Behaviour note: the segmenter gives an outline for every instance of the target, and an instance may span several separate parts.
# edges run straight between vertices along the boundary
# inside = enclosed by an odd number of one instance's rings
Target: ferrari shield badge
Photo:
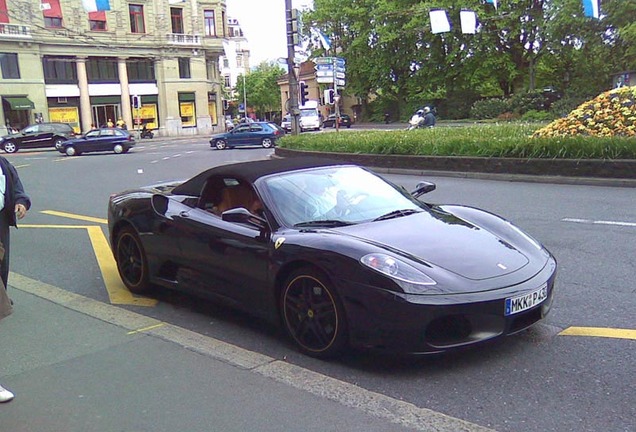
[[[277,249],[284,243],[285,239],[284,237],[280,237],[276,239],[275,244],[275,249]]]

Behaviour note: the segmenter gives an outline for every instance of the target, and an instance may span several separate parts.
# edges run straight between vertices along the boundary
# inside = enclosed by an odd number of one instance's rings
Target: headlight
[[[430,291],[426,288],[437,284],[434,280],[412,266],[400,260],[385,254],[379,253],[365,255],[361,258],[361,262],[368,267],[393,279],[408,292],[414,294],[422,294],[427,293]]]

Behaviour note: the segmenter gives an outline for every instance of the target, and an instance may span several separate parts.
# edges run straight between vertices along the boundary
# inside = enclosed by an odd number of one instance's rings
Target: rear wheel
[[[262,143],[261,142],[263,148],[269,148],[273,146],[273,142],[271,138],[263,138]]]
[[[132,227],[125,227],[118,234],[116,240],[115,258],[120,276],[127,288],[133,293],[144,293],[150,290],[147,259],[140,238]]]
[[[347,344],[348,336],[345,314],[339,298],[327,276],[317,269],[310,267],[304,267],[293,272],[286,281],[281,294],[280,307],[284,327],[301,351],[308,355],[319,358],[327,358],[336,356],[342,353]]]
[[[227,142],[224,140],[220,139],[220,140],[215,141],[215,146],[218,150],[222,150],[227,148]]]
[[[7,141],[3,143],[3,148],[6,153],[14,153],[18,151],[18,147],[15,143],[14,141]]]
[[[113,148],[114,153],[118,154],[123,153],[124,149],[124,147],[120,144],[116,144]]]

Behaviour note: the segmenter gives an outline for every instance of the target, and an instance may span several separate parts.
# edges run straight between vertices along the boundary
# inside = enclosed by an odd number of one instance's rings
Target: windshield
[[[318,116],[318,112],[317,109],[302,109],[301,112],[301,116],[303,117],[307,117]]]
[[[343,166],[307,170],[277,175],[264,179],[265,188],[273,203],[274,210],[285,226],[333,226],[360,223],[381,219],[390,214],[394,217],[405,216],[424,209],[420,203],[409,195],[403,193],[379,177],[359,167]]]

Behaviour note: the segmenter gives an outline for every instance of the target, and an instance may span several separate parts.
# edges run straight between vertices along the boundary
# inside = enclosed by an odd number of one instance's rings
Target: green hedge
[[[594,159],[636,159],[636,140],[628,138],[599,138],[584,136],[561,138],[531,138],[530,135],[540,126],[528,124],[494,124],[459,127],[436,127],[432,129],[381,131],[349,131],[318,133],[306,133],[295,136],[290,135],[283,138],[277,143],[280,147],[300,150],[368,154],[409,155],[464,156],[493,157],[541,158]]]

